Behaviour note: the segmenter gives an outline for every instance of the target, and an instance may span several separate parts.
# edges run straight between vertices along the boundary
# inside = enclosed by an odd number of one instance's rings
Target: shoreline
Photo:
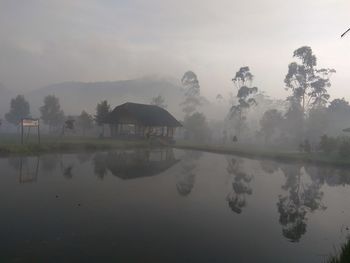
[[[68,153],[91,152],[118,149],[146,148],[153,147],[148,141],[139,140],[141,141],[125,141],[106,139],[85,139],[83,140],[79,139],[75,140],[50,141],[47,141],[40,144],[30,143],[22,145],[17,143],[0,144],[0,157],[7,158],[5,157],[20,155],[35,155],[55,153]]]
[[[335,166],[350,167],[350,158],[341,158],[337,156],[332,156],[321,153],[304,153],[294,152],[268,151],[256,148],[250,148],[242,149],[243,146],[239,147],[234,147],[211,145],[182,144],[180,143],[172,146],[174,148],[188,150],[193,150],[221,154],[234,155],[242,157],[257,159],[267,159],[276,161],[287,162],[297,162],[314,164],[321,165],[328,165]]]
[[[0,143],[0,157],[7,157],[17,155],[34,155],[56,153],[77,153],[86,151],[91,152],[118,149],[147,148],[152,148],[161,146],[166,147],[171,147],[177,149],[202,151],[207,152],[221,154],[234,155],[242,157],[257,159],[266,159],[284,162],[301,162],[322,165],[326,165],[350,167],[350,158],[344,158],[334,155],[328,155],[321,153],[307,153],[275,151],[241,145],[240,146],[206,145],[202,145],[189,143],[179,142],[172,145],[164,144],[154,145],[151,141],[145,140],[118,140],[106,138],[102,139],[92,138],[65,138],[61,140],[45,140],[39,145],[34,143],[30,143],[22,145],[17,143]]]

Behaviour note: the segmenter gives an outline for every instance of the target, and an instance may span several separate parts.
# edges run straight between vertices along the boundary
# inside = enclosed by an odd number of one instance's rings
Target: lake
[[[350,221],[350,170],[331,167],[258,160],[202,152],[165,149],[145,150],[130,150],[93,153],[44,155],[40,156],[0,158],[0,210],[0,243],[1,247],[0,262],[245,262],[324,262],[325,258],[344,242],[349,233]]]

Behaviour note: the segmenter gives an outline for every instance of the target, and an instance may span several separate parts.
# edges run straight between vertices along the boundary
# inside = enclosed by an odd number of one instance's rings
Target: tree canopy
[[[96,109],[96,115],[94,116],[95,122],[96,120],[97,125],[101,126],[102,125],[108,121],[108,117],[111,110],[111,108],[107,101],[108,100],[104,100],[97,104]]]
[[[41,118],[45,124],[49,125],[50,132],[52,128],[52,127],[56,127],[61,126],[64,120],[64,113],[60,105],[59,100],[56,96],[52,95],[49,95],[44,98],[44,105],[40,107],[41,117]]]
[[[248,109],[252,106],[257,104],[257,103],[253,96],[255,94],[259,91],[257,87],[252,87],[253,76],[250,71],[249,67],[245,66],[240,68],[236,73],[234,78],[232,80],[234,85],[237,89],[237,95],[238,103],[232,106],[230,110],[230,119],[237,117],[236,133],[239,137],[243,123],[246,118],[245,114]]]
[[[317,59],[313,53],[311,47],[304,46],[295,50],[292,57],[298,58],[302,63],[293,62],[289,64],[287,74],[284,81],[286,85],[286,89],[292,91],[292,95],[288,99],[294,103],[299,103],[304,114],[308,108],[325,106],[330,97],[327,89],[331,86],[330,79],[331,74],[337,72],[333,69],[326,68],[316,69]]]
[[[167,105],[165,103],[165,99],[160,94],[157,96],[152,98],[151,103],[151,105],[155,105],[162,108],[166,109],[167,107]]]
[[[18,125],[20,121],[22,118],[26,118],[30,116],[30,106],[28,102],[25,99],[23,95],[18,95],[18,96],[12,99],[11,98],[10,107],[10,111],[5,115],[5,119],[10,123],[16,125]]]
[[[188,116],[195,112],[201,104],[200,91],[200,87],[198,79],[196,74],[192,71],[186,71],[181,80],[184,90],[184,97],[185,95],[184,101],[180,104],[183,108],[183,112],[184,112],[186,116]]]

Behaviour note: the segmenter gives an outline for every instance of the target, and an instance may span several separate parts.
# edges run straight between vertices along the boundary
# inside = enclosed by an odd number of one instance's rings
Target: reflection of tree
[[[310,183],[306,183],[306,174],[300,165],[283,165],[281,168],[286,178],[286,183],[281,187],[289,193],[284,196],[280,195],[277,205],[280,216],[279,221],[282,226],[282,234],[288,239],[293,242],[298,242],[302,236],[306,233],[307,223],[307,213],[319,210],[323,210],[327,208],[322,203],[323,193],[320,189],[322,185],[319,180],[313,179]]]
[[[310,165],[305,167],[305,169],[310,176],[312,180],[317,180],[322,184],[326,183],[327,185],[332,186],[337,186],[341,185],[345,186],[350,184],[350,171],[348,168],[344,167],[340,167],[322,166],[318,166]]]
[[[72,173],[74,165],[73,163],[69,163],[65,162],[63,157],[64,156],[60,155],[60,164],[61,172],[64,178],[68,179],[72,179],[73,177],[73,173]]]
[[[72,169],[73,171],[73,165],[71,165],[65,166],[61,165],[63,176],[67,179],[71,179],[73,176]]]
[[[263,171],[269,174],[271,174],[275,172],[279,169],[279,166],[277,162],[269,160],[261,160],[260,163],[261,167]]]
[[[51,154],[49,155],[45,155],[41,157],[41,169],[46,172],[51,172],[56,169],[58,162],[58,157],[55,155],[51,155]]]
[[[77,153],[77,157],[80,163],[82,164],[88,162],[91,158],[92,154],[88,152],[83,152],[78,154]]]
[[[93,160],[94,168],[94,172],[97,177],[102,180],[107,173],[107,160],[106,162],[107,157],[106,154],[101,153],[97,153],[94,157]]]
[[[238,159],[232,158],[228,159],[228,163],[227,172],[233,176],[232,189],[229,193],[226,199],[231,210],[239,215],[242,211],[242,210],[246,205],[246,196],[252,194],[252,190],[249,184],[254,176],[249,175],[243,171],[243,159]]]
[[[178,193],[182,196],[188,196],[191,192],[194,186],[195,182],[195,178],[196,176],[194,171],[197,165],[196,163],[199,158],[201,157],[202,153],[198,151],[186,151],[182,159],[181,164],[181,173],[176,176],[176,180],[177,180],[176,186]]]

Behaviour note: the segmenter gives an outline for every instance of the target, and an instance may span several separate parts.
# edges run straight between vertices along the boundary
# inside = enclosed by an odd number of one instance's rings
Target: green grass
[[[101,139],[89,137],[82,137],[74,136],[68,137],[42,136],[40,145],[38,145],[35,135],[25,139],[25,143],[21,145],[19,135],[13,135],[0,134],[0,155],[27,154],[33,154],[57,152],[69,152],[92,151],[107,150],[119,148],[137,148],[152,147],[152,143],[146,140],[118,140],[105,138]],[[176,148],[196,150],[216,153],[229,154],[251,158],[265,158],[288,162],[295,161],[329,165],[346,166],[350,166],[350,158],[342,158],[335,154],[331,155],[327,155],[322,153],[307,153],[293,152],[285,150],[279,150],[270,148],[258,147],[251,145],[228,145],[197,144],[179,141],[172,147]]]
[[[350,158],[343,158],[335,154],[331,155],[327,155],[323,153],[304,153],[288,151],[284,150],[285,151],[269,148],[256,147],[252,145],[230,145],[232,146],[219,145],[203,144],[203,145],[185,142],[177,142],[174,146],[175,148],[184,149],[189,149],[209,152],[225,154],[230,154],[244,157],[253,158],[263,158],[272,159],[280,161],[291,162],[291,161],[298,162],[305,162],[319,164],[329,165],[346,166],[350,166]]]
[[[25,154],[29,155],[34,154],[58,152],[70,152],[93,151],[106,150],[124,148],[142,148],[151,146],[149,142],[144,140],[123,141],[111,139],[103,139],[83,137],[64,137],[42,136],[40,146],[32,135],[22,146],[18,137],[19,136],[11,135],[0,135],[0,155],[4,156],[8,155]]]
[[[342,246],[336,256],[331,256],[327,263],[349,263],[350,261],[350,241],[348,238],[348,241],[343,245]]]

